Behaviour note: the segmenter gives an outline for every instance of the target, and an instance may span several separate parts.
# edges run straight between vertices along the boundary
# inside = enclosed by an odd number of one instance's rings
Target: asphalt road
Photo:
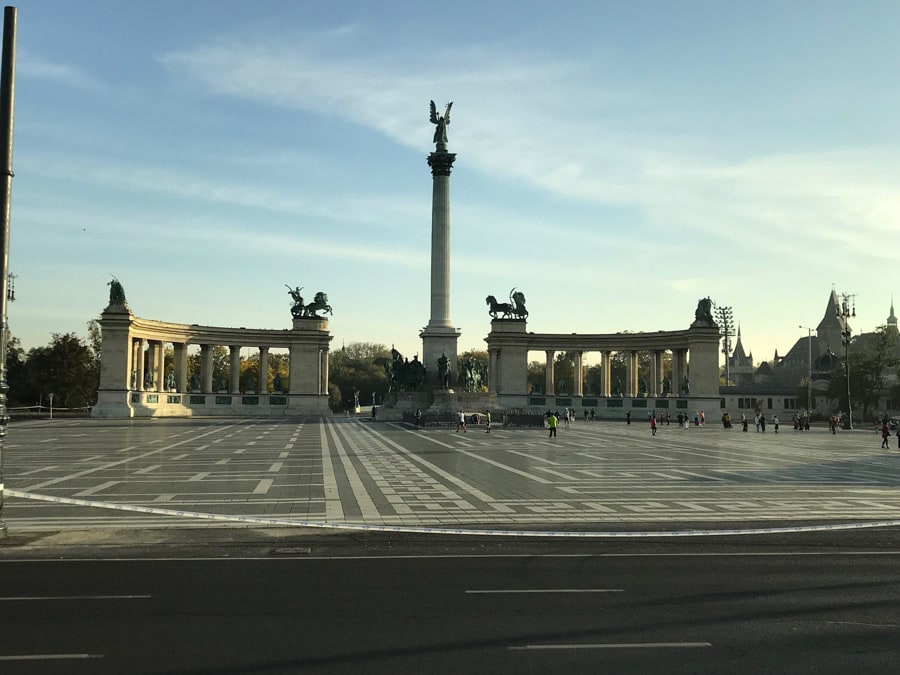
[[[299,537],[279,545],[154,548],[150,558],[137,550],[105,551],[105,559],[78,556],[70,547],[64,559],[13,557],[0,558],[0,671],[5,675],[63,673],[461,673],[760,673],[894,673],[900,660],[900,542],[893,530],[731,541],[590,543],[581,542],[364,537],[357,539]]]

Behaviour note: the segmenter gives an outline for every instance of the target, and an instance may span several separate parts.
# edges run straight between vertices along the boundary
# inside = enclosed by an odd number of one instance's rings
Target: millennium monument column
[[[457,371],[457,344],[459,332],[451,323],[449,315],[450,275],[450,203],[449,194],[450,174],[456,154],[447,152],[447,127],[450,122],[450,110],[453,102],[448,103],[443,117],[438,115],[435,104],[430,102],[430,120],[436,127],[433,141],[436,145],[435,151],[430,154],[427,161],[432,170],[433,182],[432,217],[431,284],[430,320],[420,334],[423,342],[423,362],[429,375],[428,382],[437,386],[438,360],[445,355],[448,361],[451,385],[455,379]]]

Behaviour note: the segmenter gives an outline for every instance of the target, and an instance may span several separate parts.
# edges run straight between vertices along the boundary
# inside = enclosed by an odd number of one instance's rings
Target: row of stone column
[[[187,379],[187,343],[173,343],[174,365],[172,374],[165,372],[165,343],[161,341],[137,338],[132,340],[130,359],[131,369],[129,388],[134,391],[157,392],[188,392],[193,390]],[[240,355],[241,345],[229,345],[230,378],[223,388],[213,381],[213,344],[200,344],[200,369],[199,382],[195,384],[200,393],[217,393],[240,394]],[[268,368],[269,346],[259,346],[259,367],[255,378],[256,384],[253,393],[264,394],[282,392],[268,392]],[[327,394],[328,370],[328,351],[323,349],[318,352],[318,394]]]
[[[640,391],[639,351],[630,351],[627,358],[626,378],[622,385],[624,389],[620,392],[623,397],[636,397]],[[687,374],[687,349],[672,350],[672,372],[671,395],[682,395],[682,386]],[[646,393],[647,397],[658,397],[662,395],[662,356],[665,350],[651,351],[650,377]],[[611,351],[601,352],[601,383],[599,396],[613,396],[614,389],[611,379]],[[574,366],[575,380],[571,394],[576,397],[583,397],[583,352],[577,350],[574,354]],[[545,350],[546,360],[545,391],[551,394],[556,391],[554,360],[557,350]],[[490,353],[492,373],[496,355],[493,349]]]

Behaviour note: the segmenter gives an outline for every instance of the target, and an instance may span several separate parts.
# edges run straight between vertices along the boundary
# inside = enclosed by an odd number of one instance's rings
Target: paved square
[[[280,518],[300,522],[403,526],[594,529],[663,523],[680,529],[697,523],[828,522],[900,519],[900,449],[880,450],[880,436],[867,429],[832,434],[825,430],[748,433],[715,425],[685,429],[664,425],[653,438],[646,423],[578,422],[552,439],[540,429],[470,428],[466,434],[447,427],[415,430],[402,424],[339,417],[283,420],[160,419],[150,420],[76,420],[13,422],[6,439],[2,462],[6,490],[102,503],[214,514]],[[75,527],[208,526],[209,522],[195,517],[132,512],[49,502],[7,495],[3,514],[10,531],[36,531]]]

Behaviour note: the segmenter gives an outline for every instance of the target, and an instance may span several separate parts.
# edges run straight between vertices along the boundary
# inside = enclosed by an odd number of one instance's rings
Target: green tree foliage
[[[849,353],[850,393],[854,407],[863,407],[863,419],[870,419],[869,408],[877,405],[881,396],[885,395],[885,375],[897,367],[900,360],[897,355],[898,339],[896,332],[882,325],[874,333],[866,335],[866,339],[862,344],[857,340],[851,341]],[[828,397],[838,401],[842,410],[847,410],[847,401],[846,360],[842,358],[840,367],[834,373],[829,383]]]
[[[527,366],[527,390],[528,394],[537,393],[545,394],[546,370],[546,363],[539,361],[530,361]]]
[[[383,364],[390,361],[391,357],[389,348],[382,344],[363,342],[354,342],[344,346],[341,350],[332,352],[330,357],[329,374],[330,383],[338,389],[339,394],[329,390],[330,403],[335,410],[345,409],[353,405],[354,393],[358,391],[360,400],[363,405],[370,405],[374,393],[380,402],[389,387]]]
[[[99,386],[99,362],[91,348],[80,338],[71,333],[62,335],[53,333],[50,346],[31,349],[28,353],[25,365],[26,378],[33,398],[35,394],[46,399],[50,393],[54,394],[55,406],[73,408],[91,406],[96,400],[96,392]]]
[[[31,405],[36,398],[28,382],[25,363],[25,353],[21,346],[18,338],[10,336],[8,340],[6,360],[6,380],[9,388],[8,397],[9,406],[18,405]]]

